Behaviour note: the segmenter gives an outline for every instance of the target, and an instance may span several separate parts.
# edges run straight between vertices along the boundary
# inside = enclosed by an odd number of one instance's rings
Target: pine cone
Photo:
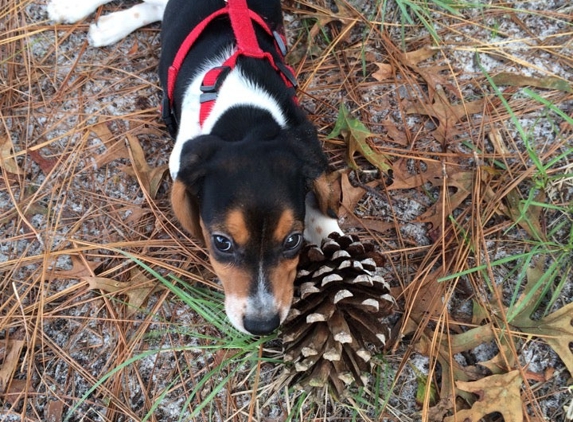
[[[362,244],[356,236],[333,233],[322,244],[320,248],[314,245],[307,246],[302,252],[295,288],[295,298],[289,316],[282,329],[286,361],[294,362],[294,367],[297,373],[291,380],[291,384],[300,384],[315,387],[330,386],[335,394],[340,395],[347,386],[355,382],[359,385],[365,385],[360,373],[368,370],[372,353],[380,350],[385,344],[390,329],[380,320],[393,312],[394,300],[390,294],[389,287],[382,277],[375,274],[384,261],[381,255],[375,252],[373,244]]]

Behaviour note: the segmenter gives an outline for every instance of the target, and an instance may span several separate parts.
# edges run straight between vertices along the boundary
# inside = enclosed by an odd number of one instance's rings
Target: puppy
[[[167,3],[149,0],[128,10],[106,16],[90,28],[90,40],[95,46],[111,43],[152,20],[163,20],[161,36],[162,47],[159,74],[164,93],[162,116],[176,141],[169,162],[173,184],[171,199],[174,212],[183,227],[207,245],[213,269],[224,287],[226,313],[237,330],[256,335],[271,333],[284,321],[290,308],[298,258],[304,238],[316,244],[333,231],[340,232],[336,218],[338,199],[332,187],[338,173],[331,173],[314,128],[300,107],[294,93],[296,83],[292,70],[284,64],[285,43],[280,0],[171,0]],[[74,4],[69,0],[52,0],[49,10],[51,18],[61,21],[73,20],[55,12],[63,4]],[[104,0],[98,0],[91,5],[98,7]],[[85,15],[84,11],[73,16]]]

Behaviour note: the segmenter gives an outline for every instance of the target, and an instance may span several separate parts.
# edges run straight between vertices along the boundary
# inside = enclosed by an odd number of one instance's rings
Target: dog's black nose
[[[278,314],[275,314],[274,317],[261,319],[262,318],[253,317],[253,318],[245,316],[243,320],[243,323],[245,330],[254,335],[263,335],[268,334],[275,330],[280,324],[280,318]]]

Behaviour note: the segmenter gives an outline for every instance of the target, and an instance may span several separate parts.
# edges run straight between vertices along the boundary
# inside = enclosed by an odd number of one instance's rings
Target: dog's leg
[[[304,238],[310,243],[317,245],[321,245],[322,240],[328,237],[328,235],[334,232],[341,234],[343,233],[339,226],[337,219],[329,217],[321,212],[319,208],[314,194],[312,192],[307,195],[305,205],[306,210],[305,223]]]
[[[74,23],[79,21],[95,11],[101,5],[108,3],[113,0],[50,0],[47,6],[47,11],[50,19],[56,22]]]
[[[88,35],[88,39],[91,45],[98,47],[110,45],[120,40],[137,29],[144,26],[157,21],[161,21],[167,1],[149,1],[132,7],[129,9],[117,12],[101,17],[97,23],[91,24]]]

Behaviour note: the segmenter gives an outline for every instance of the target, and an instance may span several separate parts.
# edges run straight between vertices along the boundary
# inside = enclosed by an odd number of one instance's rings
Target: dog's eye
[[[284,249],[288,251],[291,251],[297,249],[302,243],[302,238],[303,240],[302,234],[298,233],[293,233],[286,238],[284,242]]]
[[[233,243],[232,240],[222,235],[213,235],[213,242],[212,242],[215,248],[219,251],[224,253],[228,253],[232,251],[233,247]]]

